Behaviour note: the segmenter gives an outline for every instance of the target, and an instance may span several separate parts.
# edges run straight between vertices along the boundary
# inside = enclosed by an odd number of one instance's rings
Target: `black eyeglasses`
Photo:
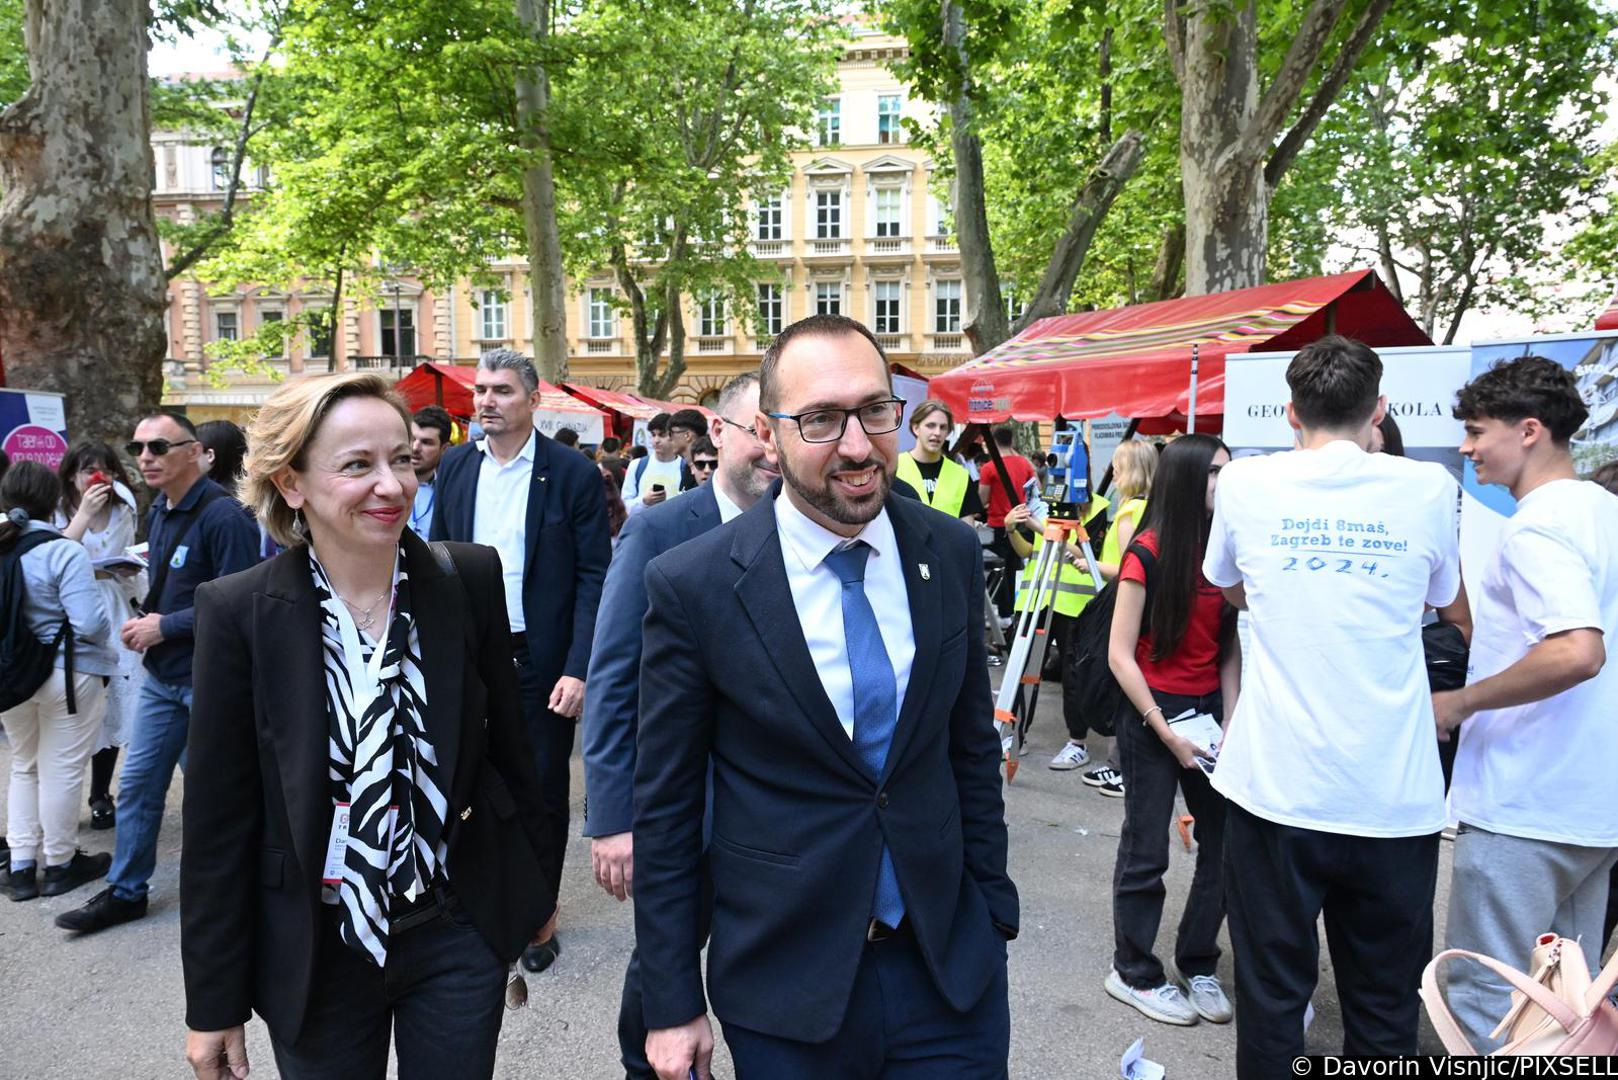
[[[694,459],[691,464],[694,469],[699,469],[708,470],[716,468],[718,463],[716,459]]]
[[[746,433],[750,436],[757,437],[756,429],[751,425],[745,425],[726,417],[721,416],[720,420],[725,424],[738,429]]]
[[[857,417],[862,428],[867,435],[885,434],[897,430],[903,415],[904,399],[892,398],[874,402],[852,409],[818,409],[798,414],[767,412],[768,417],[796,422],[803,440],[808,443],[826,443],[839,441],[843,437],[849,417]]]
[[[124,448],[129,457],[139,457],[145,450],[149,449],[152,455],[158,457],[165,456],[171,449],[197,442],[194,438],[173,442],[160,438],[143,442],[132,440],[124,444]]]

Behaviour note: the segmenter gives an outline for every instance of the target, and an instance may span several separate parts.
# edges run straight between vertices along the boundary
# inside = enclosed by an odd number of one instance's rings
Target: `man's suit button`
[[[877,803],[878,807],[885,809],[888,805],[888,795],[885,791],[878,794]]]

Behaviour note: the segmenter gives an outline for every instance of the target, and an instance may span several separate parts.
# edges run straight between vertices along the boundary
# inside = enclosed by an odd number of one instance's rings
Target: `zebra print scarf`
[[[448,807],[434,748],[425,728],[426,686],[421,667],[419,636],[412,611],[403,549],[398,557],[393,603],[378,680],[380,690],[368,705],[357,701],[343,642],[341,621],[347,614],[311,548],[311,570],[322,611],[322,648],[329,726],[329,779],[334,804],[348,803],[350,830],[339,882],[323,888],[323,900],[339,904],[341,940],[380,966],[386,963],[391,905],[396,897],[413,901],[442,876],[446,851],[444,836]],[[371,664],[377,644],[362,633],[360,666]]]

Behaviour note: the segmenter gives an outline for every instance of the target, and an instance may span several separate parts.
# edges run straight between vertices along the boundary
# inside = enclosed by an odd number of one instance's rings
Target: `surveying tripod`
[[[1088,534],[1079,520],[1052,516],[1046,520],[1026,606],[1017,615],[1010,651],[1005,662],[995,710],[995,722],[1001,741],[1007,784],[1013,781],[1019,764],[1020,754],[1036,707],[1044,660],[1049,644],[1054,602],[1068,543],[1079,545],[1092,582],[1088,590],[1093,595],[1100,580]]]

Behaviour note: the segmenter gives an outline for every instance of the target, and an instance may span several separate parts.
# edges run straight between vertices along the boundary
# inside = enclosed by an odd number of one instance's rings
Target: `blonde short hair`
[[[1150,492],[1158,462],[1159,454],[1150,442],[1139,440],[1128,440],[1117,446],[1112,462],[1113,476],[1113,487],[1120,497],[1127,499],[1147,496]]]
[[[936,413],[941,413],[950,427],[954,428],[954,419],[951,410],[941,401],[937,399],[927,399],[915,408],[909,422],[909,428],[912,432],[923,422]]]
[[[306,467],[306,452],[328,414],[341,401],[354,398],[376,398],[396,409],[408,434],[411,418],[407,408],[386,377],[374,372],[353,372],[329,376],[309,377],[286,383],[268,398],[249,425],[247,453],[239,495],[276,543],[290,547],[305,539],[294,531],[295,511],[286,503],[273,479],[287,467],[300,472]]]

